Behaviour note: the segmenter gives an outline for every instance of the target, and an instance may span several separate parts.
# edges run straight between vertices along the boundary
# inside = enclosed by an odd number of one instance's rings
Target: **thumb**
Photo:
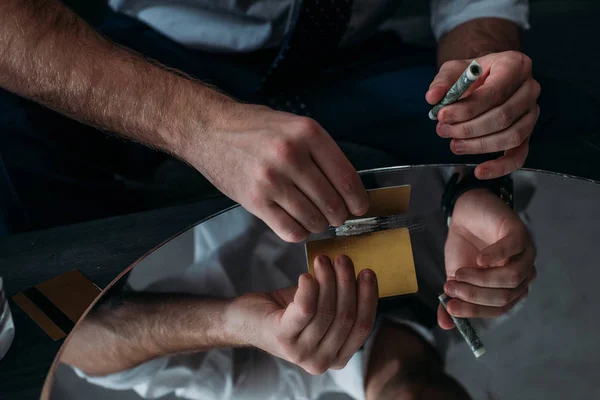
[[[288,304],[281,317],[280,324],[282,337],[291,338],[298,336],[302,330],[306,327],[312,318],[316,311],[318,292],[318,284],[310,274],[302,274],[299,279],[298,287],[296,291],[292,302]]]
[[[443,64],[435,78],[433,80],[425,96],[428,103],[432,105],[439,103],[448,91],[454,84],[469,65],[471,61],[465,60],[461,60],[457,61],[450,61]]]
[[[442,329],[447,330],[454,328],[454,323],[450,316],[444,307],[440,304],[438,307],[438,311],[437,315],[438,319],[438,324]]]

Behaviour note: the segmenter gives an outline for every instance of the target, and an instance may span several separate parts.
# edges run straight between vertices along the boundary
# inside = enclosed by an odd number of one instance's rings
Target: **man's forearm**
[[[186,135],[196,135],[207,129],[209,122],[223,103],[230,101],[227,97],[205,86],[147,60],[135,53],[110,42],[97,33],[82,20],[57,0],[0,0],[0,87],[35,101],[85,123],[124,135],[129,138],[166,151],[178,153],[187,146]]]
[[[496,18],[481,18],[469,21],[460,25],[442,37],[438,44],[438,65],[442,65],[445,61],[468,59],[474,58],[489,54],[511,50],[519,50],[520,46],[520,34],[519,27],[514,23],[508,20]]]
[[[205,298],[194,296],[159,294],[131,294],[120,298],[118,305],[103,305],[91,312],[76,329],[65,348],[61,361],[77,367],[89,375],[105,375],[126,370],[152,359],[171,354],[204,351],[220,347],[238,347],[246,345],[234,334],[230,334],[225,322],[225,312],[230,300]]]

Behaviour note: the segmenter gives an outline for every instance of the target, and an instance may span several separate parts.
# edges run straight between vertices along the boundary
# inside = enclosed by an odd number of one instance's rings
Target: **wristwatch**
[[[461,174],[457,172],[451,177],[446,185],[442,199],[442,209],[447,217],[448,227],[450,224],[452,215],[456,202],[460,196],[470,190],[477,189],[487,189],[496,195],[512,209],[514,209],[514,203],[513,194],[514,192],[513,181],[510,174],[499,178],[488,180],[478,180],[472,172],[461,177]]]

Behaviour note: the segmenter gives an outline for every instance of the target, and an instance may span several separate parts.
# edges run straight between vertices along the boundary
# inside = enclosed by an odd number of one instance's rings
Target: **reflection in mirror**
[[[138,399],[173,398],[196,399],[442,399],[499,398],[512,390],[499,384],[514,375],[514,371],[500,373],[506,362],[528,362],[519,357],[519,336],[529,343],[528,332],[521,332],[532,311],[524,304],[536,275],[534,264],[536,252],[530,232],[535,223],[530,217],[539,181],[551,186],[565,178],[523,171],[484,187],[471,178],[471,168],[413,168],[372,171],[362,175],[369,189],[411,184],[409,215],[417,215],[425,229],[410,230],[410,238],[419,291],[412,295],[377,298],[379,278],[366,269],[355,277],[352,259],[317,257],[313,276],[307,273],[305,245],[284,243],[255,217],[238,207],[227,210],[189,229],[145,257],[109,288],[70,335],[47,382],[49,399],[85,398]],[[451,316],[469,319],[488,351],[477,359],[457,329]],[[444,292],[451,297],[447,311],[439,305],[438,294]]]

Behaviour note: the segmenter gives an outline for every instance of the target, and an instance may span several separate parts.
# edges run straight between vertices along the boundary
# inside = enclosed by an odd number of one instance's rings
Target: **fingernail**
[[[444,138],[449,138],[451,134],[450,131],[450,125],[446,124],[441,124],[439,127],[439,135]]]
[[[464,140],[456,140],[454,144],[455,153],[460,153],[458,154],[465,152],[466,148],[466,143],[465,145]]]
[[[370,283],[374,283],[376,278],[374,273],[373,272],[369,270],[366,270],[361,273],[361,277],[365,282]]]
[[[350,263],[351,261],[349,257],[345,255],[338,255],[335,260],[335,263],[339,265],[345,265]]]
[[[483,169],[481,169],[479,170],[479,174],[482,180],[483,179],[487,179],[491,178],[492,175],[490,170],[481,168]]]
[[[447,282],[444,286],[444,291],[448,296],[453,297],[455,296],[455,290],[454,286],[448,283]]]
[[[323,264],[329,264],[330,262],[328,257],[324,255],[320,255],[316,257],[315,262],[316,262]]]
[[[439,120],[446,124],[452,124],[453,122],[453,116],[448,112],[446,108],[444,108],[439,112],[438,117]]]

